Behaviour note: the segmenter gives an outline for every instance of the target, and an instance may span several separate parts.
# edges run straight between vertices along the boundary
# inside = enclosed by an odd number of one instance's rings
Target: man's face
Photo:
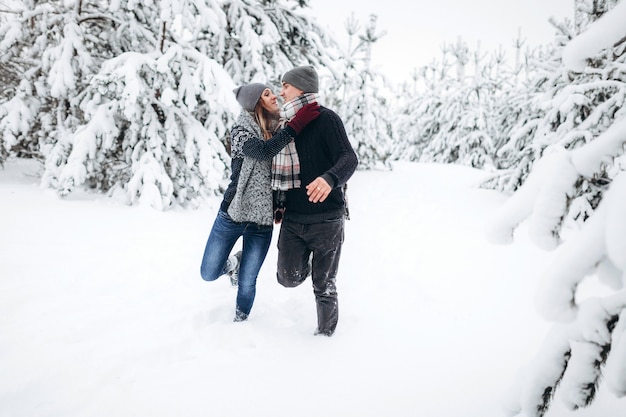
[[[283,99],[285,103],[290,101],[299,96],[303,95],[304,93],[303,91],[286,82],[283,82],[282,85],[281,92],[280,90],[280,95]]]

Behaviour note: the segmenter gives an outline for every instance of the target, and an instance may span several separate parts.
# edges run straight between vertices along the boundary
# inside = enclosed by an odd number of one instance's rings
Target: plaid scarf
[[[289,144],[282,149],[273,159],[272,164],[272,189],[285,191],[294,188],[299,188],[301,184],[300,175],[300,165],[294,141],[292,140]],[[296,114],[304,105],[315,102],[319,102],[319,95],[314,93],[306,93],[284,104],[280,112],[280,128],[284,127]]]

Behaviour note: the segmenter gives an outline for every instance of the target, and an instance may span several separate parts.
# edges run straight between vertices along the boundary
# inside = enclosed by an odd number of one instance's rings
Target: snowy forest
[[[615,0],[572,0],[574,20],[554,21],[554,41],[531,49],[520,34],[513,51],[471,49],[462,39],[444,46],[428,66],[415,69],[402,84],[394,85],[372,67],[371,54],[383,32],[373,15],[368,22],[346,20],[347,44],[338,42],[308,13],[313,3],[306,0],[52,0],[44,2],[4,0],[0,2],[0,165],[12,158],[36,159],[41,165],[41,185],[65,196],[78,188],[121,198],[130,205],[145,204],[159,210],[197,206],[204,198],[221,195],[229,177],[228,129],[240,109],[231,91],[238,84],[263,81],[278,90],[281,74],[297,65],[311,64],[319,70],[323,104],[341,115],[363,170],[390,170],[396,160],[471,166],[491,173],[483,187],[511,194],[488,234],[495,243],[510,242],[523,221],[537,246],[558,252],[557,261],[546,271],[536,307],[555,325],[518,391],[511,396],[510,415],[543,416],[558,390],[572,410],[591,404],[601,383],[619,398],[626,395],[626,211],[625,145],[626,141],[626,28],[626,3]],[[584,280],[598,279],[608,290],[603,294],[581,299],[578,290]]]

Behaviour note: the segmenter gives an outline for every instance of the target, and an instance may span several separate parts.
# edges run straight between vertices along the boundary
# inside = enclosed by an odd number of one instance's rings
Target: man
[[[336,278],[344,235],[344,223],[347,210],[343,187],[356,169],[358,162],[357,157],[347,137],[343,123],[337,114],[328,108],[321,106],[319,117],[306,126],[288,147],[275,158],[273,169],[273,189],[284,190],[284,209],[278,243],[277,280],[284,287],[297,287],[311,274],[316,302],[318,325],[315,335],[333,336],[338,322],[338,300],[336,288]],[[308,65],[292,69],[283,75],[280,95],[285,101],[280,117],[286,121],[301,107],[308,103],[318,101],[319,82],[316,70]]]

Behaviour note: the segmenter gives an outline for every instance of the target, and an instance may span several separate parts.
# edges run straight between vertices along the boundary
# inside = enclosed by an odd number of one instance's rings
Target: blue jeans
[[[226,212],[220,210],[218,213],[207,241],[200,269],[202,278],[207,281],[213,281],[226,273],[225,269],[227,260],[237,240],[243,236],[242,255],[238,278],[238,289],[236,303],[237,310],[247,315],[250,313],[256,294],[256,282],[258,274],[268,252],[271,242],[273,230],[273,226],[265,226],[247,222],[240,223],[234,222]]]

